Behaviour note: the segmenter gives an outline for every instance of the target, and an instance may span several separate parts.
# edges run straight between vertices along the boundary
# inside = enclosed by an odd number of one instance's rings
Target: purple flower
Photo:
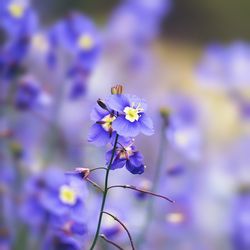
[[[86,195],[86,187],[84,182],[76,175],[66,175],[62,172],[56,169],[49,169],[44,174],[31,178],[26,187],[26,197],[22,209],[22,217],[30,226],[41,228],[41,227],[45,221],[47,223],[54,228],[71,234],[82,234],[86,232],[86,227],[85,223],[86,217],[86,212],[84,203]]]
[[[51,29],[50,34],[50,38],[54,45],[62,47],[73,54],[77,56],[77,58],[85,69],[90,70],[93,66],[99,53],[100,47],[100,43],[98,34],[95,26],[91,19],[77,12],[72,12],[64,19],[60,21]]]
[[[130,144],[130,145],[124,147],[120,143],[119,146],[116,148],[114,160],[110,168],[111,169],[123,168],[125,166],[130,173],[135,174],[141,174],[144,172],[145,166],[143,163],[143,157],[141,153],[136,150],[134,146]],[[112,155],[112,150],[111,150],[107,152],[106,156],[107,164],[109,163]]]
[[[20,38],[21,37],[29,37],[36,29],[38,25],[38,20],[37,16],[32,9],[26,4],[22,3],[18,1],[7,0],[2,4],[0,14],[1,22],[2,20],[1,25],[7,33],[8,34],[10,38],[15,40]]]
[[[98,105],[97,104],[93,110],[92,109],[91,115],[91,119],[96,122],[90,129],[89,135],[88,138],[88,142],[92,142],[96,144],[94,145],[101,146],[105,145],[110,142],[113,137],[114,139],[114,134],[115,134],[113,129],[112,124],[116,117],[114,114],[109,112],[109,111],[102,108]]]
[[[152,120],[145,114],[147,107],[145,101],[135,96],[127,95],[111,95],[107,101],[108,107],[113,110],[117,113],[117,118],[113,120],[112,124],[112,128],[120,135],[127,137],[134,137],[141,133],[148,135],[152,135],[154,132]]]

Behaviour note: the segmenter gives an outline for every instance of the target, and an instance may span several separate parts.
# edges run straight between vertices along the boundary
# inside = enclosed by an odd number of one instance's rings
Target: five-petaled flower
[[[134,174],[141,174],[144,172],[145,166],[143,163],[143,157],[141,153],[136,150],[135,145],[134,147],[131,143],[126,146],[122,146],[120,143],[118,147],[116,147],[116,148],[114,160],[110,168],[111,169],[123,168],[125,166],[130,173]],[[111,150],[107,152],[106,157],[107,162],[109,162],[111,158],[112,152],[112,150]]]
[[[112,128],[120,135],[127,137],[134,137],[141,133],[148,135],[152,135],[154,132],[152,120],[145,114],[147,106],[144,100],[137,97],[137,96],[119,94],[117,95],[112,95],[108,98],[107,103],[108,107],[116,113],[118,114],[117,118],[112,123]]]

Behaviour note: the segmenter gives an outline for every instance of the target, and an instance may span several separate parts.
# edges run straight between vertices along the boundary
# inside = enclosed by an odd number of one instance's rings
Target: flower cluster
[[[139,98],[133,95],[127,95],[122,93],[122,87],[119,85],[111,90],[111,95],[104,101],[98,100],[97,104],[91,113],[91,119],[96,123],[91,127],[88,140],[99,146],[105,145],[109,143],[113,145],[117,134],[119,137],[116,147],[114,161],[109,169],[115,169],[125,167],[133,174],[140,174],[144,172],[143,156],[138,152],[133,144],[134,142],[134,137],[141,133],[148,135],[152,135],[154,132],[152,120],[146,115],[147,106],[145,100]],[[112,150],[106,153],[107,162],[109,162],[112,154]]]

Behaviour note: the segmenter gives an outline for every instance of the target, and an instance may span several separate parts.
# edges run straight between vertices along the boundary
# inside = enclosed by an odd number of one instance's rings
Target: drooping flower
[[[141,133],[148,135],[152,135],[154,132],[152,120],[145,114],[147,107],[145,100],[140,99],[136,96],[128,95],[112,95],[107,99],[107,104],[110,109],[115,111],[118,114],[116,119],[112,121],[112,128],[120,135],[127,137],[134,137]]]
[[[127,146],[123,146],[119,143],[118,145],[115,152],[115,156],[112,164],[110,168],[111,169],[123,168],[125,166],[127,170],[133,174],[141,174],[144,172],[145,166],[143,162],[143,157],[141,153],[136,150],[135,146],[131,145],[133,144],[128,144]],[[111,161],[110,160],[112,155],[112,150],[111,150],[107,152],[106,157],[107,163]]]

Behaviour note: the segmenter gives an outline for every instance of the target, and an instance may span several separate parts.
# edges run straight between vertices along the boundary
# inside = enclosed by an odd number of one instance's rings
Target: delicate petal
[[[114,169],[112,170],[119,168],[123,168],[124,167],[126,163],[126,159],[121,159],[117,157],[116,157],[111,166],[110,169]]]
[[[127,96],[123,95],[119,95],[115,94],[117,95],[112,95],[107,99],[107,103],[108,105],[111,109],[122,113],[125,107],[130,106],[129,100],[128,100]]]
[[[129,161],[127,161],[126,166],[127,170],[133,174],[141,174],[143,173],[145,168],[143,164],[139,165],[139,166],[131,164],[131,162]]]
[[[97,121],[101,120],[104,117],[110,113],[106,110],[105,110],[98,105],[96,105],[91,112],[90,115],[91,120],[96,122]]]
[[[135,122],[131,122],[127,120],[126,120],[124,116],[119,116],[113,123],[112,125],[113,129],[117,131],[118,134],[123,136],[126,137],[134,137],[138,135],[140,131],[140,123],[136,121]]]
[[[143,164],[143,157],[141,153],[139,152],[135,152],[129,159],[131,164],[134,165],[138,166],[142,164]]]
[[[97,146],[102,146],[106,145],[109,141],[110,140],[110,136],[99,124],[95,124],[91,126],[88,137],[88,141],[93,143]]]
[[[120,159],[117,154],[116,152],[115,158],[110,168],[111,169],[115,170],[113,169],[115,169],[124,167],[126,163],[126,159]],[[107,152],[106,155],[106,162],[107,162],[106,164],[108,165],[111,159],[112,154],[112,150],[111,150]]]
[[[134,107],[132,106],[138,107],[138,106],[144,110],[144,113],[147,109],[147,105],[145,100],[138,97],[134,95],[126,95],[127,99],[128,98],[130,105],[130,107]]]
[[[141,126],[140,127],[141,132],[146,135],[152,135],[154,132],[153,123],[151,119],[147,115],[143,114],[142,114],[139,120]]]

